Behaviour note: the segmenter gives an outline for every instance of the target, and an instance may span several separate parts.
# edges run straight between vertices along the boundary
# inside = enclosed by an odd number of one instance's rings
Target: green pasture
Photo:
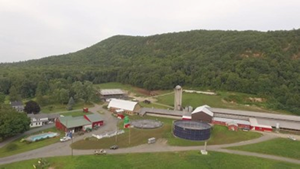
[[[207,155],[202,155],[197,151],[187,151],[185,152],[145,153],[128,154],[110,155],[99,155],[101,156],[90,155],[80,156],[54,157],[45,159],[50,163],[50,168],[61,169],[92,169],[105,168],[122,169],[126,168],[147,169],[155,168],[156,169],[184,168],[189,169],[232,169],[234,168],[251,169],[257,168],[262,169],[298,169],[300,165],[255,157],[242,156],[238,155],[215,152],[211,152]],[[34,159],[0,166],[0,169],[28,169],[33,167],[33,164],[36,164],[38,160]]]
[[[72,144],[73,149],[91,149],[108,148],[112,145],[116,144],[120,147],[130,147],[138,145],[147,143],[148,138],[154,137],[158,139],[162,139],[167,141],[167,144],[174,146],[196,146],[203,145],[205,142],[192,141],[179,138],[175,137],[172,132],[172,119],[153,117],[147,116],[145,117],[134,116],[130,117],[131,120],[144,118],[147,119],[152,119],[161,121],[164,124],[163,127],[156,129],[138,129],[134,128],[130,129],[125,129],[125,133],[114,137],[108,138],[104,138],[99,140],[93,137],[87,137],[86,139],[78,141]],[[214,126],[211,137],[208,141],[208,145],[225,144],[243,141],[257,138],[261,136],[261,134],[252,132],[237,131],[229,131],[226,127],[222,126]],[[122,123],[119,123],[119,128],[122,128]]]
[[[269,154],[279,156],[291,158],[300,159],[300,141],[294,141],[290,139],[286,138],[278,138],[276,139],[275,139],[259,143],[255,144],[248,145],[236,147],[231,147],[230,149],[245,151],[261,153],[265,154]]]

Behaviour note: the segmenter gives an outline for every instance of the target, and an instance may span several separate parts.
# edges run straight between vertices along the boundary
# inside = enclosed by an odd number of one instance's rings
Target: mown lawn
[[[12,142],[1,148],[0,149],[0,157],[4,157],[9,156],[20,153],[33,150],[33,149],[37,149],[45,146],[50,145],[54,143],[59,142],[59,140],[63,133],[62,133],[55,128],[51,128],[49,129],[45,129],[43,132],[48,132],[49,131],[55,132],[59,132],[60,134],[60,136],[52,138],[46,139],[39,141],[29,143],[25,141],[26,142],[21,142],[21,140],[29,136],[31,136],[29,135],[25,136]],[[30,135],[33,135],[41,133],[43,131],[38,132]]]
[[[101,140],[91,137],[85,140],[81,140],[72,144],[73,149],[91,149],[108,148],[112,145],[116,144],[120,147],[130,147],[138,145],[147,143],[148,138],[154,137],[158,139],[160,138],[166,140],[167,140],[167,144],[174,146],[196,146],[203,145],[205,142],[192,141],[179,138],[175,137],[172,132],[171,128],[173,119],[171,119],[154,117],[148,116],[143,117],[135,116],[130,117],[131,120],[144,118],[147,119],[153,119],[162,121],[164,125],[160,128],[156,129],[138,129],[134,128],[130,129],[126,129],[124,134],[122,134],[116,137],[100,139]],[[214,126],[211,137],[208,142],[208,145],[225,144],[243,141],[260,137],[262,134],[252,132],[236,131],[238,132],[230,131],[224,126]],[[122,124],[120,122],[119,128],[122,128]]]
[[[88,113],[80,111],[76,111],[74,112],[62,113],[59,115],[68,116],[73,116],[73,117],[86,115],[91,114],[93,113]]]
[[[255,144],[248,145],[236,147],[232,147],[228,149],[232,149],[245,151],[256,152],[265,154],[269,154],[273,155],[286,157],[291,158],[300,159],[300,141],[294,141],[287,138],[278,138],[276,139],[275,139],[259,143]]]
[[[122,169],[127,168],[150,169],[168,169],[172,168],[177,169],[183,168],[188,169],[233,169],[237,168],[246,169],[296,169],[300,168],[300,165],[255,157],[242,156],[238,155],[215,152],[209,152],[207,156],[200,155],[198,151],[189,151],[185,152],[179,152],[157,153],[142,153],[132,154],[112,155],[94,156],[96,155],[59,157],[47,158],[51,168],[60,169],[92,169],[105,168]],[[0,169],[25,169],[32,168],[32,165],[37,163],[37,160],[29,160],[0,166]]]

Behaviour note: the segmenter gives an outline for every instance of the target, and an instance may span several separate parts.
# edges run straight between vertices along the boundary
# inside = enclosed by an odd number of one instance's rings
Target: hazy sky
[[[74,52],[92,45],[111,36],[120,34],[129,35],[139,35],[144,36],[163,33],[193,30],[200,29],[217,30],[259,30],[263,31],[272,30],[288,30],[300,28],[300,0],[180,0],[108,0],[0,0],[0,62],[8,62],[21,61]]]

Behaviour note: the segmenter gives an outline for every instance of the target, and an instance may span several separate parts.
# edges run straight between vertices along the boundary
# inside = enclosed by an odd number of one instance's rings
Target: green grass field
[[[207,156],[200,155],[198,151],[188,151],[186,152],[153,153],[121,154],[123,155],[112,155],[94,156],[96,155],[59,157],[47,158],[50,163],[51,168],[60,169],[92,169],[105,168],[122,169],[126,168],[147,169],[168,169],[172,168],[177,169],[183,168],[188,169],[236,169],[234,168],[251,169],[298,169],[300,165],[265,159],[254,157],[243,156],[214,152],[209,152]],[[29,160],[0,166],[0,169],[26,169],[33,168],[33,164],[37,164],[37,160]]]
[[[76,111],[74,112],[62,113],[59,115],[68,116],[73,116],[73,117],[86,115],[91,114],[93,113],[87,113],[80,111]]]
[[[195,108],[202,105],[207,105],[211,107],[226,108],[231,109],[235,109],[253,111],[257,111],[266,112],[290,114],[292,113],[284,112],[277,112],[269,110],[264,109],[255,105],[251,105],[244,103],[240,104],[235,102],[231,103],[224,100],[230,95],[240,95],[240,97],[245,98],[248,96],[250,96],[254,97],[251,95],[235,93],[225,92],[221,92],[220,91],[218,95],[209,95],[193,93],[189,93],[183,92],[182,100],[182,104],[184,107],[187,106],[191,106]],[[158,103],[167,104],[165,105],[173,106],[174,102],[174,95],[175,94],[171,93],[170,94],[157,97],[158,101]],[[263,105],[262,103],[261,106]]]
[[[256,152],[265,154],[269,154],[273,155],[286,157],[291,158],[300,159],[300,141],[294,141],[287,138],[277,138],[279,139],[275,139],[259,143],[255,144],[237,147],[231,147],[230,149],[240,150],[245,151]]]
[[[42,106],[41,108],[41,112],[44,113],[53,113],[62,112],[69,111],[66,109],[67,105],[58,104],[54,104],[52,105]],[[89,103],[85,103],[81,102],[80,103],[76,103],[73,108],[73,110],[82,109],[85,107],[93,107],[93,104]]]
[[[12,142],[1,148],[0,149],[0,157],[4,157],[9,156],[16,154],[18,154],[24,152],[29,151],[43,147],[54,143],[59,142],[60,137],[63,133],[62,133],[55,128],[50,128],[52,129],[45,129],[43,132],[46,132],[50,131],[55,132],[59,132],[60,134],[60,136],[39,141],[30,143],[26,142],[21,142],[21,140],[29,136],[31,136],[29,135],[25,136]],[[30,134],[32,135],[42,133],[42,132],[36,132],[38,133]]]
[[[131,120],[144,118],[147,119],[156,119],[161,121],[164,123],[163,127],[156,129],[138,129],[134,128],[130,129],[126,129],[124,134],[122,134],[116,137],[100,139],[100,140],[92,137],[85,140],[81,140],[73,143],[72,147],[75,149],[91,149],[108,148],[112,145],[116,144],[120,147],[130,147],[138,145],[147,143],[148,138],[154,137],[158,139],[160,138],[166,140],[167,140],[167,144],[174,146],[196,146],[203,145],[205,142],[200,142],[187,140],[175,137],[172,133],[171,130],[172,123],[172,119],[152,117],[148,116],[145,117],[133,116],[132,115]],[[228,130],[225,126],[214,126],[211,137],[208,142],[209,145],[225,144],[243,141],[260,137],[262,134],[252,132],[248,132],[238,131],[236,132]],[[119,128],[122,128],[122,124],[120,122]]]

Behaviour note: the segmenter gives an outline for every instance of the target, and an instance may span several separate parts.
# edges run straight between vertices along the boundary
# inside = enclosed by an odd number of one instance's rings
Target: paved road
[[[0,164],[3,164],[32,159],[44,157],[62,156],[77,155],[84,155],[93,154],[93,150],[72,150],[70,147],[71,141],[67,142],[61,143],[56,143],[42,148],[7,157],[0,158]],[[293,163],[300,164],[300,160],[286,158],[277,156],[261,154],[257,153],[246,152],[234,150],[230,150],[224,149],[228,147],[239,146],[258,143],[264,141],[270,140],[279,137],[271,134],[265,134],[261,137],[256,139],[236,143],[220,145],[208,145],[207,148],[208,151],[213,151],[222,152],[241,155],[252,156],[281,161]],[[117,150],[107,150],[107,154],[117,154],[134,153],[157,152],[170,152],[179,151],[200,150],[205,148],[202,146],[195,146],[185,147],[171,146],[167,145],[165,140],[158,140],[157,143],[149,145],[145,144],[134,147],[125,148],[121,148]],[[74,141],[80,140],[87,136],[91,136],[92,133],[98,134],[103,133],[117,129],[116,125],[118,120],[111,115],[111,113],[104,109],[99,105],[94,105],[96,106],[90,109],[91,112],[95,113],[99,110],[106,113],[103,114],[106,124],[102,127],[97,130],[79,137],[74,138]]]

